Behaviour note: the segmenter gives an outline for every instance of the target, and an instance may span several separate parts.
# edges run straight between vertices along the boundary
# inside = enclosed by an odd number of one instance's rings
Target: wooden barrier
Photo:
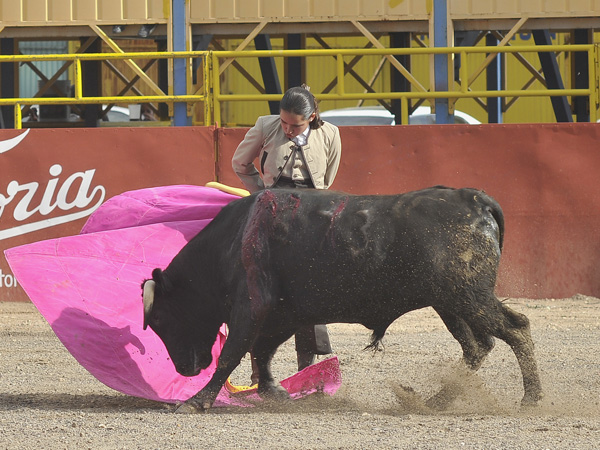
[[[592,124],[522,125],[415,127],[396,128],[391,133],[374,130],[367,134],[359,130],[344,130],[344,163],[337,188],[351,192],[386,193],[417,189],[437,184],[459,187],[469,186],[485,190],[501,203],[506,217],[506,237],[498,287],[499,295],[516,297],[564,297],[579,293],[600,296],[600,190],[597,185],[599,162],[600,125]]]
[[[600,165],[600,124],[534,124],[528,125],[349,127],[341,129],[343,147],[342,162],[333,189],[358,194],[383,194],[403,192],[439,184],[456,187],[468,186],[483,189],[500,201],[506,217],[506,237],[497,292],[502,296],[539,298],[571,296],[578,293],[600,297],[600,190],[597,186],[597,172]],[[183,127],[178,128],[58,129],[0,130],[0,250],[35,241],[78,233],[86,218],[99,203],[123,191],[169,184],[203,184],[216,179],[225,184],[243,187],[231,169],[231,156],[248,129],[228,128]],[[0,300],[25,300],[2,255],[0,259]],[[213,159],[217,142],[217,162]]]
[[[69,235],[78,234],[88,216],[104,201],[125,191],[161,185],[178,184],[202,184],[214,178],[214,128],[175,128],[56,129],[0,130],[0,300],[27,300],[25,294],[17,285],[3,254],[4,249],[32,242]]]
[[[506,237],[497,292],[503,296],[539,298],[572,296],[577,293],[600,296],[600,189],[598,185],[600,124],[520,124],[467,126],[461,125],[390,127],[345,127],[341,129],[343,151],[341,164],[333,189],[358,194],[389,194],[419,189],[439,184],[455,187],[474,187],[484,190],[501,202],[506,218]],[[231,171],[230,161],[236,146],[243,137],[246,129],[219,129],[219,162],[217,170],[222,182],[242,186]]]

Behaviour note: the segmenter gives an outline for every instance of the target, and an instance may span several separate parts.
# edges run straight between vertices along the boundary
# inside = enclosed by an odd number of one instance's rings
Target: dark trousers
[[[305,188],[311,188],[315,189],[311,179],[305,180],[299,180],[295,181],[290,178],[280,176],[277,182],[273,187],[276,188]]]
[[[306,326],[297,331],[295,335],[295,346],[297,355],[298,371],[299,371],[313,364],[315,360],[315,355],[324,355],[332,353],[328,332],[326,325],[322,324],[323,325]],[[258,368],[251,352],[251,363],[252,367],[251,382],[252,385],[257,384],[259,380]]]
[[[315,325],[301,328],[295,335],[295,345],[297,353],[309,353],[317,355],[325,355],[332,352],[328,332],[326,325]]]

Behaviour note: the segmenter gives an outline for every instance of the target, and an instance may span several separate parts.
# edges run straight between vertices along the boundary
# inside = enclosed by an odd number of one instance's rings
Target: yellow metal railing
[[[22,128],[21,107],[25,105],[62,105],[143,103],[159,102],[171,104],[175,102],[192,103],[202,102],[209,104],[209,96],[205,93],[211,83],[209,78],[211,74],[209,67],[210,60],[207,56],[209,52],[132,52],[128,53],[105,53],[30,55],[0,55],[0,63],[17,63],[43,61],[63,61],[74,65],[73,85],[74,91],[74,97],[39,97],[17,98],[0,98],[0,105],[14,105],[15,128]],[[188,86],[191,78],[191,58],[202,58],[204,66],[205,80],[201,93],[191,93],[183,95],[175,95],[161,91],[151,95],[95,96],[83,96],[82,61],[99,61],[124,60],[137,67],[133,59],[164,59],[186,58],[188,62]],[[206,125],[211,123],[211,117],[209,114],[206,118]],[[153,90],[158,90],[153,81]],[[173,91],[172,86],[169,86],[169,92]]]
[[[531,97],[575,96],[589,97],[590,105],[590,121],[596,122],[598,115],[597,109],[600,103],[598,81],[599,72],[598,67],[599,44],[582,45],[514,46],[492,47],[402,48],[390,49],[373,48],[355,49],[243,51],[226,51],[212,52],[213,66],[217,67],[220,59],[226,58],[233,59],[255,57],[282,57],[333,56],[337,57],[337,88],[335,92],[324,94],[314,93],[318,100],[355,100],[368,99],[372,100],[397,99],[401,101],[402,123],[408,123],[409,107],[409,100],[445,98],[454,101],[463,98]],[[536,53],[541,52],[586,52],[588,56],[589,76],[589,87],[585,89],[547,89],[531,90],[527,89],[509,90],[471,90],[470,84],[486,68],[487,62],[482,63],[471,75],[467,55],[473,54],[487,54],[492,55],[508,53]],[[343,58],[347,56],[368,55],[393,56],[404,55],[437,55],[435,54],[461,55],[460,83],[458,89],[450,89],[444,92],[424,91],[413,83],[413,92],[346,92],[344,81],[345,70]],[[218,84],[218,77],[214,77],[215,84],[213,98],[215,121],[219,122],[220,103],[238,101],[271,101],[281,99],[281,94],[221,94]]]
[[[598,118],[599,92],[599,48],[597,44],[583,45],[517,46],[486,47],[422,48],[379,48],[345,49],[242,51],[169,52],[149,52],[49,55],[0,55],[0,63],[14,63],[57,60],[74,63],[74,97],[0,98],[0,105],[14,105],[16,129],[21,127],[21,105],[70,104],[100,104],[161,102],[171,105],[176,102],[191,104],[204,103],[204,125],[221,124],[221,105],[225,102],[252,101],[278,101],[282,94],[232,94],[221,93],[220,78],[231,65],[231,61],[246,58],[271,57],[275,58],[332,56],[336,58],[337,86],[335,92],[314,95],[320,100],[388,100],[397,99],[401,101],[402,123],[408,123],[409,109],[409,100],[430,100],[440,98],[448,99],[452,102],[464,98],[531,97],[571,96],[588,97],[590,106],[590,121],[596,122]],[[449,83],[453,87],[443,92],[428,91],[412,80],[413,90],[406,92],[347,92],[344,78],[346,71],[344,57],[376,55],[392,58],[402,55],[439,55],[461,55],[460,83]],[[485,68],[488,62],[495,54],[522,53],[537,53],[542,51],[571,53],[586,52],[588,56],[589,87],[585,89],[548,89],[472,90],[471,84]],[[154,87],[155,95],[140,95],[87,97],[83,95],[81,62],[95,60],[126,60],[131,64],[134,59],[165,59],[186,58],[188,94],[172,96],[173,86],[169,86],[169,93],[158,93]],[[192,58],[202,59],[203,85],[197,92],[193,92],[191,81]],[[467,55],[486,54],[490,55],[473,70],[469,65]]]

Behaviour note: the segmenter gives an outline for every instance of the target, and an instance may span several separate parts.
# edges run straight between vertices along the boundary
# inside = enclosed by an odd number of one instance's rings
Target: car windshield
[[[377,126],[395,125],[395,117],[391,112],[384,108],[379,106],[373,107],[354,107],[329,110],[321,113],[321,118],[337,126]],[[418,106],[409,117],[409,124],[418,125],[431,125],[436,123],[436,115],[431,113],[430,107],[426,106]],[[463,112],[456,110],[454,114],[454,124],[479,124],[480,122],[476,119]]]

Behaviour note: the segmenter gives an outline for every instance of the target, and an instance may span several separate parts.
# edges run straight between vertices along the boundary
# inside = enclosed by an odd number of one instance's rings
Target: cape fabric
[[[184,245],[209,223],[223,206],[240,197],[215,188],[192,186],[166,186],[127,192],[110,199],[91,215],[79,235],[38,242],[6,250],[6,258],[17,280],[63,344],[82,366],[101,382],[122,393],[158,401],[174,403],[187,400],[204,387],[213,375],[226,335],[225,325],[221,328],[212,350],[213,360],[210,366],[194,377],[183,377],[177,373],[161,340],[151,329],[143,330],[143,312],[141,285],[155,267],[165,268]],[[282,385],[296,398],[318,391],[332,395],[342,383],[337,358],[330,358],[283,381]],[[241,396],[231,395],[224,388],[214,406],[238,405],[248,406]]]

